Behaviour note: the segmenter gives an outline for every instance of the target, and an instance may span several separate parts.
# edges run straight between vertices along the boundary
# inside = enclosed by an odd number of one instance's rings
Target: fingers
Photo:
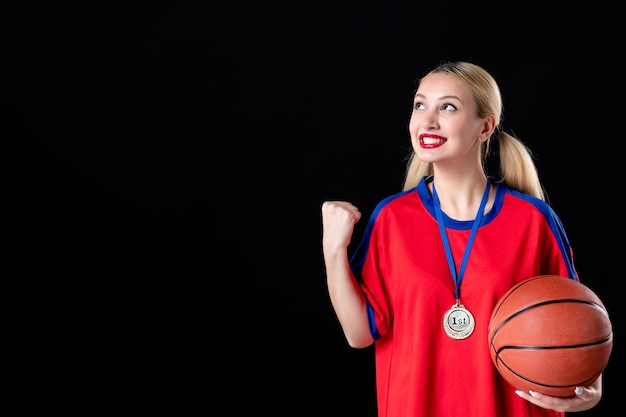
[[[594,387],[593,386],[587,387],[583,387],[581,386],[576,388],[574,392],[575,396],[585,401],[591,401],[596,399],[596,391]]]
[[[593,407],[599,400],[595,390],[593,387],[577,387],[574,391],[571,397],[564,398],[548,396],[531,390],[528,393],[520,390],[515,391],[516,394],[522,398],[530,402],[543,408],[551,409],[557,411],[566,412],[583,411]]]
[[[325,217],[332,218],[342,218],[349,221],[353,224],[357,223],[361,219],[361,214],[357,207],[350,203],[345,201],[325,201],[322,206],[322,212]]]

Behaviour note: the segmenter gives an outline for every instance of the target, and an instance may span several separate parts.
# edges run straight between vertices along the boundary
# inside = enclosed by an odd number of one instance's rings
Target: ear
[[[496,120],[495,115],[491,114],[483,120],[483,125],[478,138],[479,142],[484,142],[488,140],[493,133],[496,127]]]

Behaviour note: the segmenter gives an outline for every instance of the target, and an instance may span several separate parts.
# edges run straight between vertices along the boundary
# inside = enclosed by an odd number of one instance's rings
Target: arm
[[[322,206],[322,246],[326,272],[328,289],[332,305],[342,327],[345,336],[350,346],[357,348],[361,348],[371,345],[374,341],[370,333],[367,315],[366,301],[350,267],[348,255],[348,248],[355,225],[361,218],[361,214],[356,207],[347,202],[335,201],[325,201]]]

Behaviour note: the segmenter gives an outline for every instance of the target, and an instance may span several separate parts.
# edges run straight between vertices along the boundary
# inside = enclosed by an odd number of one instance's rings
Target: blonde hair
[[[496,116],[496,128],[492,136],[481,145],[481,157],[483,169],[487,174],[486,162],[490,152],[490,142],[494,137],[498,140],[500,179],[508,187],[533,196],[545,201],[546,196],[540,181],[531,150],[519,139],[503,131],[500,126],[503,106],[500,90],[497,83],[491,74],[478,65],[466,62],[447,62],[441,64],[426,74],[422,79],[433,73],[447,73],[455,76],[467,86],[472,93],[476,106],[478,117],[484,118],[491,114]],[[403,190],[414,188],[424,176],[433,175],[433,168],[431,163],[420,160],[412,150],[408,158]]]

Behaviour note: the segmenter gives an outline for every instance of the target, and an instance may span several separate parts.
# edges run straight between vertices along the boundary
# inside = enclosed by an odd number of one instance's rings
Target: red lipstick
[[[435,134],[421,134],[419,137],[419,141],[420,147],[425,148],[430,148],[430,149],[438,147],[445,143],[447,140],[446,138]]]

